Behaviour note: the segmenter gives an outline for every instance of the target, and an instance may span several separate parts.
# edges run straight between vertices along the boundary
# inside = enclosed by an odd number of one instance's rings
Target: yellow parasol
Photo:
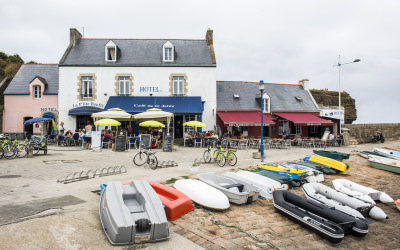
[[[199,121],[190,121],[182,124],[184,125],[182,126],[193,127],[206,127],[206,124],[203,123]]]
[[[96,125],[107,126],[119,126],[122,124],[118,121],[113,119],[101,119],[93,123]]]
[[[144,127],[163,127],[164,129],[165,125],[157,121],[151,120],[147,120],[149,121],[142,122],[138,125]]]

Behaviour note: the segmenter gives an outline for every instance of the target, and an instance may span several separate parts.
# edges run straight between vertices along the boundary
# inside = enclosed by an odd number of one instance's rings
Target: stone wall
[[[383,136],[384,136],[385,140],[399,140],[400,138],[400,123],[389,123],[385,124],[346,124],[341,126],[344,128],[348,128],[349,130],[350,137],[354,138],[358,143],[364,143],[368,142],[371,137],[376,134],[377,130],[378,131],[382,132]]]

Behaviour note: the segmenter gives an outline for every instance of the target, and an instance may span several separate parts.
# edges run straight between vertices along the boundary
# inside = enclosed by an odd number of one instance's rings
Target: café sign
[[[104,105],[100,103],[92,102],[80,102],[78,103],[72,104],[73,109],[74,108],[88,106],[98,107],[103,109],[104,107]]]

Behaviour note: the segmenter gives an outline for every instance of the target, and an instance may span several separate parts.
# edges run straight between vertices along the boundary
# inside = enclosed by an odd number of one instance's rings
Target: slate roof
[[[49,95],[58,94],[59,77],[57,64],[23,64],[3,94],[8,95],[24,95],[29,94],[29,84],[37,77],[45,84],[47,84],[47,88],[43,92],[44,95]]]
[[[258,83],[254,82],[235,82],[217,81],[217,110],[234,111],[245,110],[249,111],[254,110],[260,110],[260,92]],[[276,84],[266,83],[264,91],[269,95],[271,103],[271,112],[277,112],[281,111],[292,112],[319,112],[318,108],[314,103],[309,93],[299,84]],[[233,97],[234,94],[239,94],[239,99]],[[303,100],[301,101],[296,100],[296,96],[301,98]]]
[[[210,66],[215,67],[216,65],[212,63],[210,48],[207,44],[206,40],[192,40],[142,39],[79,39],[78,43],[71,48],[64,61],[60,61],[60,66],[147,66],[151,67],[170,66],[190,66],[197,67]],[[105,46],[110,40],[114,42],[120,51],[120,56],[116,62],[105,62]],[[175,52],[175,58],[174,62],[162,62],[163,45],[169,40],[174,46]]]

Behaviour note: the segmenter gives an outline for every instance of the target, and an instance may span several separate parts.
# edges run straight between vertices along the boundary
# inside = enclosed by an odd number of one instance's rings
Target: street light
[[[356,63],[362,61],[359,59],[355,59],[354,61],[345,63],[341,63],[340,60],[340,54],[338,58],[338,63],[337,65],[333,65],[333,67],[338,67],[339,71],[339,115],[339,121],[340,119],[339,126],[339,134],[341,134],[341,80],[340,78],[341,66],[347,64]],[[344,114],[343,116],[343,124],[344,122]]]
[[[261,92],[261,139],[260,143],[261,143],[260,147],[261,155],[261,162],[265,161],[264,160],[264,149],[263,132],[263,99],[264,84],[263,80],[260,80],[259,87],[259,88]]]

